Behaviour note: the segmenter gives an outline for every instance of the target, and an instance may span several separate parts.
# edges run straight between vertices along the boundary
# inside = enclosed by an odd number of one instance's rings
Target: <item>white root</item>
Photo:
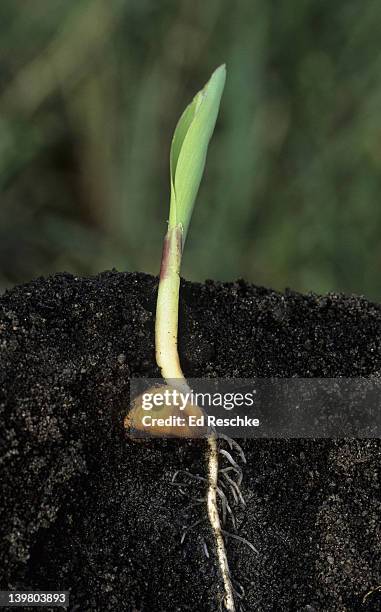
[[[246,506],[246,503],[243,497],[238,484],[232,479],[230,478],[229,474],[225,472],[224,471],[223,476],[231,486],[231,490],[235,499],[239,500],[243,508],[247,507]]]
[[[242,483],[243,478],[243,474],[242,471],[238,472],[235,468],[231,467],[226,467],[228,468],[223,468],[219,470],[219,473],[223,474],[231,472],[237,473],[238,477],[237,485],[240,486]]]
[[[220,449],[219,453],[226,457],[229,462],[235,469],[238,473],[242,474],[242,470],[241,468],[236,461],[235,461],[230,453],[224,449]]]
[[[181,538],[180,543],[183,544],[187,534],[195,527],[202,523],[205,519],[200,519],[192,524],[192,525],[183,528],[183,532]]]
[[[206,542],[204,540],[203,542],[203,547],[204,553],[207,559],[211,558],[210,557]]]
[[[251,550],[257,554],[259,554],[259,551],[255,548],[253,544],[246,539],[236,534],[233,534],[229,532],[222,530],[223,535],[230,537],[239,541],[248,546]]]
[[[190,479],[197,480],[202,482],[206,482],[207,478],[200,476],[201,475],[191,473],[186,470],[177,470],[173,475],[172,480],[172,484],[178,484],[181,486],[185,484],[183,483],[176,483],[177,475],[182,474],[190,478]]]
[[[226,521],[226,512],[230,515],[234,529],[235,527],[235,518],[228,502],[225,494],[218,485],[219,468],[218,455],[219,450],[215,432],[211,431],[207,437],[208,447],[208,457],[207,478],[191,473],[186,470],[177,470],[173,475],[171,485],[178,486],[180,491],[186,495],[182,488],[188,484],[181,482],[176,482],[178,477],[182,475],[192,480],[207,483],[207,492],[206,497],[208,516],[209,520],[214,536],[217,554],[218,563],[224,586],[224,603],[226,612],[236,612],[234,597],[235,590],[232,585],[220,518],[219,516],[217,499],[221,499],[223,518],[223,525]],[[233,469],[237,472],[240,478],[243,472],[226,451],[225,455],[234,465]],[[198,521],[188,528],[184,530],[181,539],[181,543],[183,543],[190,529],[191,529],[203,521]]]
[[[240,456],[244,464],[246,464],[247,463],[245,455],[243,450],[241,446],[232,438],[220,432],[219,431],[218,437],[227,441],[231,450],[232,450],[234,447]]]
[[[218,462],[218,448],[216,436],[213,432],[207,439],[209,448],[208,461],[208,477],[207,500],[207,507],[210,523],[215,537],[218,562],[222,577],[224,586],[224,601],[225,609],[229,612],[235,612],[234,594],[230,574],[221,524],[217,506]]]

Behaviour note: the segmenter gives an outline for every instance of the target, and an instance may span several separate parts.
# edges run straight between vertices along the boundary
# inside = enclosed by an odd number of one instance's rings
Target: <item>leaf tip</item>
[[[223,89],[225,84],[227,71],[225,62],[215,69],[210,78],[207,84],[207,88],[210,83],[218,83],[222,92]]]

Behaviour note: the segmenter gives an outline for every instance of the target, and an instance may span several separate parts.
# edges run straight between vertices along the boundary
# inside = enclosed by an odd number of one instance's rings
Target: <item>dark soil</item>
[[[181,527],[203,516],[203,508],[187,516],[183,513],[187,502],[170,483],[172,474],[181,467],[203,475],[205,441],[151,440],[138,443],[127,439],[123,427],[129,396],[130,376],[159,376],[154,357],[154,319],[157,279],[144,275],[111,272],[87,280],[63,274],[15,288],[0,299],[0,344],[1,544],[0,557],[1,589],[71,589],[71,611],[127,612],[218,611],[221,589],[208,524],[198,525],[180,545]],[[372,592],[362,604],[365,593],[381,584],[380,491],[379,470],[381,450],[380,441],[308,440],[248,440],[243,443],[248,462],[244,475],[243,489],[248,509],[238,515],[239,532],[258,548],[259,554],[230,539],[227,543],[231,572],[246,589],[247,611],[343,611],[381,610],[381,592]],[[292,292],[281,294],[241,282],[194,284],[183,282],[181,292],[181,360],[187,376],[231,377],[278,376],[326,377],[379,375],[381,371],[381,307],[360,297],[302,295]],[[211,556],[205,557],[204,540]]]

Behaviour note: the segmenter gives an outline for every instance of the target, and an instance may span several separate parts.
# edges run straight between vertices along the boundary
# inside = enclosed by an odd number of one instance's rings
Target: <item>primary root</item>
[[[216,436],[213,431],[208,437],[209,454],[208,455],[208,477],[207,500],[207,506],[208,514],[211,526],[214,533],[216,545],[218,562],[222,577],[225,591],[224,600],[225,607],[228,612],[235,612],[234,592],[231,579],[221,525],[219,516],[217,503],[218,475],[218,448]]]

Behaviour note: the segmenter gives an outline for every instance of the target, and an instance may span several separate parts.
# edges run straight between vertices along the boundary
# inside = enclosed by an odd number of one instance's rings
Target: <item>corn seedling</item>
[[[226,77],[226,70],[224,64],[215,71],[203,89],[198,92],[181,116],[174,133],[170,154],[170,182],[171,192],[168,228],[164,241],[156,310],[155,345],[157,363],[168,386],[183,392],[191,392],[181,368],[178,351],[178,314],[181,260],[184,246],[196,197],[204,170],[208,145],[214,130]],[[229,451],[219,448],[216,431],[210,430],[207,434],[207,476],[203,477],[180,470],[173,475],[172,483],[178,487],[181,494],[186,495],[185,488],[195,481],[206,487],[206,496],[193,499],[192,507],[206,502],[208,517],[213,533],[219,567],[224,587],[223,600],[226,611],[235,612],[235,598],[242,599],[243,587],[234,584],[230,574],[223,535],[233,537],[255,549],[247,540],[222,529],[229,517],[235,529],[235,517],[226,495],[231,494],[236,505],[245,505],[240,489],[242,470]],[[139,421],[139,415],[141,409],[138,401],[125,419],[126,428]],[[229,438],[219,435],[223,439],[245,460],[242,450],[237,443]],[[219,454],[230,465],[219,470]],[[190,530],[202,521],[198,521],[183,531],[182,543]],[[201,413],[197,406],[190,406],[187,414]],[[220,519],[218,502],[222,510],[222,520]],[[205,555],[210,555],[204,542]]]

